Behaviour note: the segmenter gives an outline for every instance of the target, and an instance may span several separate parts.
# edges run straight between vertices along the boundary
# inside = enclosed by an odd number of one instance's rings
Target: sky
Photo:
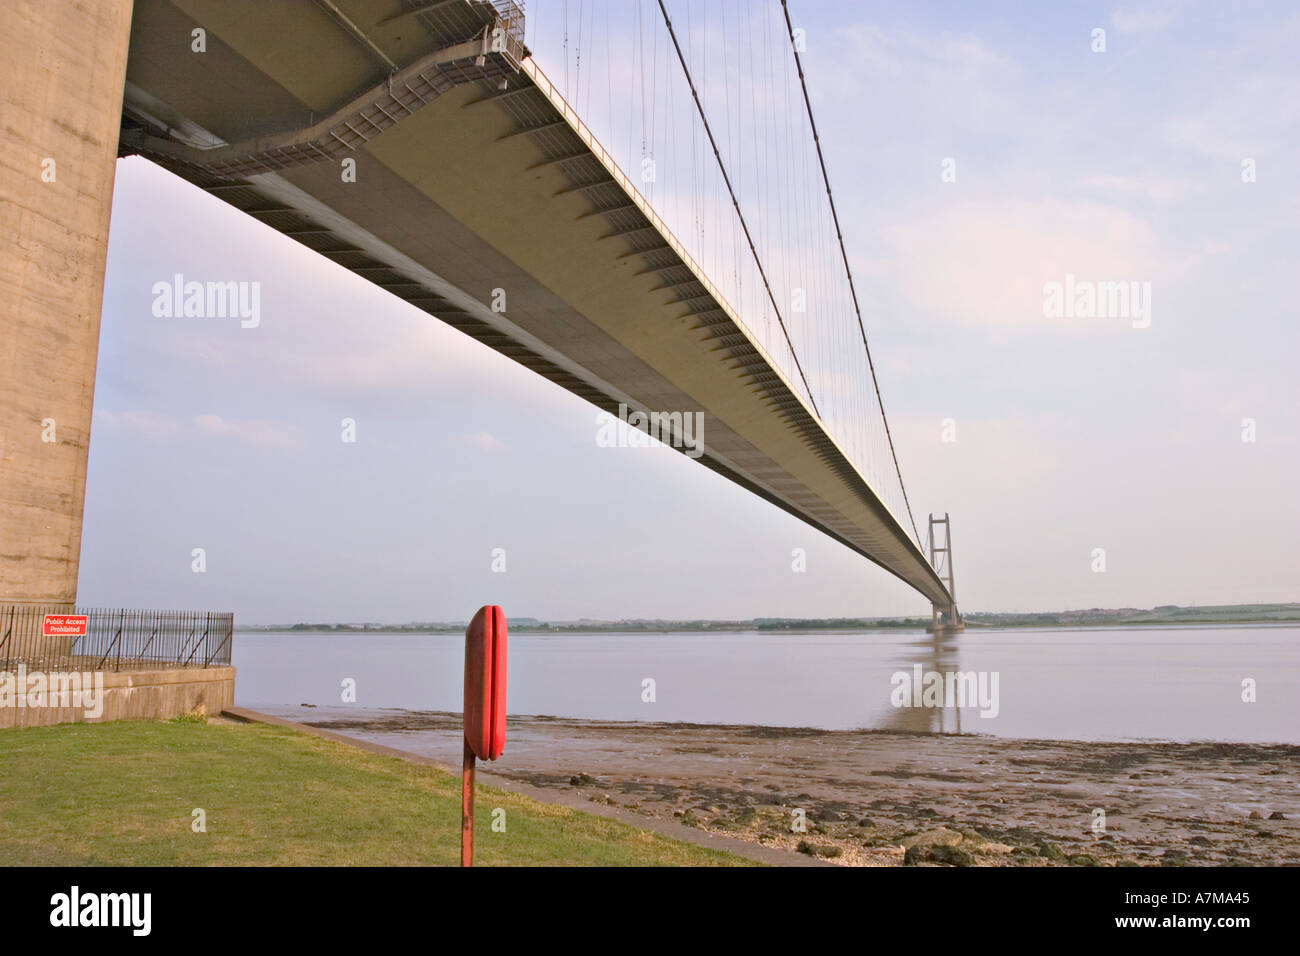
[[[1287,4],[802,3],[789,5],[806,47],[801,55],[886,408],[914,515],[951,514],[958,603],[966,612],[1298,600],[1300,434],[1294,285],[1300,241],[1300,137],[1294,104],[1300,101],[1300,12]],[[924,600],[874,565],[669,448],[599,448],[593,407],[138,157],[119,161],[111,228],[79,584],[80,604],[234,610],[238,622],[465,620],[483,603],[545,620],[928,615]],[[684,147],[691,109],[655,3],[625,0],[594,4],[529,2],[528,40],[537,60],[627,170],[654,154],[659,176],[644,190],[760,336],[772,334],[731,239],[724,200]],[[818,201],[815,179],[776,199],[773,183],[809,169],[764,158],[801,142],[797,92],[776,82],[791,69],[778,3],[679,2],[668,5],[723,141],[764,258],[785,291],[814,265],[827,277],[826,250],[780,215]],[[153,286],[180,273],[191,279],[260,282],[260,324],[155,316]],[[1048,314],[1046,285],[1135,282],[1145,315]],[[868,386],[813,313],[795,324],[795,344],[821,356],[811,387]],[[785,132],[742,120],[755,98],[779,96]],[[768,43],[761,68],[726,38],[742,24]],[[806,549],[807,571],[792,571],[793,548]],[[356,442],[341,441],[344,419],[355,421]]]

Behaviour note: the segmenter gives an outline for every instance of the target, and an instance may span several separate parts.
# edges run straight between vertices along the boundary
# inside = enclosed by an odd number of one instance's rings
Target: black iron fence
[[[0,603],[0,671],[10,671],[21,662],[30,670],[109,670],[114,671],[180,667],[224,666],[230,663],[233,638],[233,613],[226,613],[97,608],[77,608],[67,605],[52,605]]]

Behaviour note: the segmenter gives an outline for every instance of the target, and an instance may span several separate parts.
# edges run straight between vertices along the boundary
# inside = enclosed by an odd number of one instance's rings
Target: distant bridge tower
[[[936,634],[945,633],[957,633],[965,630],[956,602],[951,543],[950,518],[947,512],[941,518],[937,518],[933,513],[929,516],[928,539],[930,561],[935,570],[946,584],[953,602],[946,607],[936,604],[932,606],[932,622],[931,631]],[[936,526],[943,526],[942,547],[936,536]]]

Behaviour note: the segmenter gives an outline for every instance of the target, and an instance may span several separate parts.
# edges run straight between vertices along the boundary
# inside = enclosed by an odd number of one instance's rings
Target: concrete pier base
[[[235,667],[173,668],[102,673],[103,699],[94,703],[94,709],[101,712],[88,714],[84,700],[79,704],[57,701],[49,697],[37,697],[25,688],[12,699],[8,694],[0,695],[0,728],[48,725],[73,722],[100,722],[137,719],[166,719],[183,714],[217,715],[234,706]]]
[[[926,627],[926,632],[942,636],[962,633],[965,629],[964,623],[955,604],[944,609],[937,606],[932,606],[932,623]]]

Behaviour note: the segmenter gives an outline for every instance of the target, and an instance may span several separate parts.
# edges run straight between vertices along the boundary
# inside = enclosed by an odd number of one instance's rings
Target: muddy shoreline
[[[818,855],[846,865],[1285,865],[1300,862],[1300,745],[1234,743],[1106,743],[1009,739],[983,736],[676,723],[643,723],[525,716],[509,718],[506,754],[484,771],[546,789],[576,792],[589,800],[774,847]],[[279,716],[459,765],[462,715],[456,713],[304,707],[275,709]]]

